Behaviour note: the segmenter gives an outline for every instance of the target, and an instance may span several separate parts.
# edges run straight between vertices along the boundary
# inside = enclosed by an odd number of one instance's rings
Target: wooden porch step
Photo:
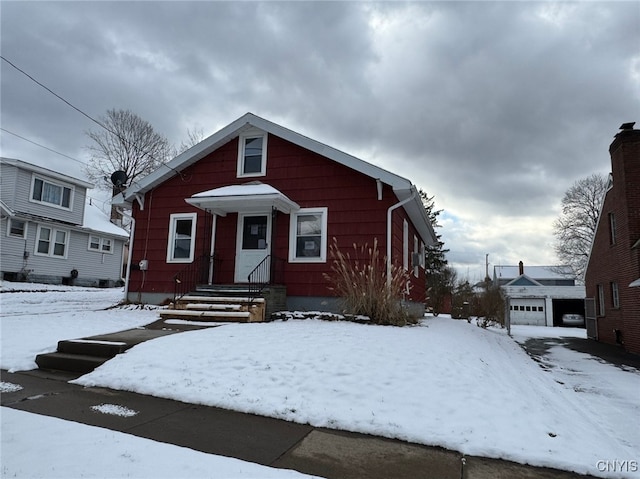
[[[159,312],[162,319],[182,319],[195,321],[228,322],[250,322],[251,318],[251,312],[247,311],[210,311],[206,310],[202,311],[181,309],[170,309]]]
[[[218,304],[204,303],[188,303],[184,305],[184,309],[191,310],[221,311],[239,311],[245,306],[238,304],[230,304],[222,303]]]

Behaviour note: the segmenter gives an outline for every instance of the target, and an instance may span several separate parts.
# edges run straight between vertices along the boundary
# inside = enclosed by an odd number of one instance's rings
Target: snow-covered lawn
[[[159,317],[156,309],[134,309],[130,307],[105,310],[121,301],[124,295],[122,288],[99,289],[24,283],[14,283],[4,281],[0,283],[0,368],[12,371],[38,368],[34,360],[37,354],[56,351],[58,341],[119,331],[139,327],[154,321]]]
[[[260,414],[313,425],[369,433],[458,450],[466,454],[503,458],[535,465],[552,467],[606,477],[621,477],[619,473],[603,472],[603,461],[638,461],[640,435],[633,419],[639,417],[640,372],[633,369],[623,370],[560,347],[549,354],[549,369],[540,368],[503,329],[483,330],[470,323],[440,317],[424,319],[419,326],[400,328],[315,320],[294,320],[260,324],[228,324],[221,327],[180,333],[141,344],[75,381],[83,385],[108,387]],[[23,315],[31,322],[11,321],[5,325],[4,294],[2,296],[2,366],[15,369],[32,359],[31,351],[15,352],[5,361],[5,335],[17,338],[31,333],[20,328],[40,321],[43,330],[57,328],[58,314]],[[140,325],[158,318],[153,312],[115,309],[89,315],[80,310],[78,320],[103,323],[110,318],[140,318]],[[584,334],[584,330],[514,327],[514,338],[520,342],[532,335]],[[82,334],[59,329],[55,340],[78,337]],[[640,477],[639,471],[629,470],[627,476]],[[50,347],[48,336],[39,348]],[[24,304],[22,312],[27,313],[30,307]]]

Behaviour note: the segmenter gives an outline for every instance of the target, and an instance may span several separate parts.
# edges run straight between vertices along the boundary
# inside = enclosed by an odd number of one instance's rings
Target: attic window
[[[239,136],[238,166],[237,173],[237,177],[247,177],[264,176],[266,173],[267,134],[248,134]]]

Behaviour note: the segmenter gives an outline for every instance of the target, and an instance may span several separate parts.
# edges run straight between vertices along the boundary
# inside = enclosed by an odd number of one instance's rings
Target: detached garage
[[[510,323],[516,325],[562,326],[561,314],[570,313],[584,314],[585,287],[575,284],[575,279],[567,267],[527,267],[526,271],[521,261],[519,266],[494,266],[494,283],[502,288],[508,301],[508,311]]]
[[[535,325],[542,326],[546,325],[546,317],[545,298],[510,298],[509,305],[511,324],[528,325]]]

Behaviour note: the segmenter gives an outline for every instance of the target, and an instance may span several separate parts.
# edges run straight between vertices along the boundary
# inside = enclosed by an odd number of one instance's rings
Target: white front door
[[[254,269],[258,265],[270,254],[271,222],[271,214],[238,214],[238,224],[236,254],[235,283],[244,283],[248,282],[248,276]],[[268,264],[265,271],[269,271]],[[262,279],[270,279],[267,277]]]

